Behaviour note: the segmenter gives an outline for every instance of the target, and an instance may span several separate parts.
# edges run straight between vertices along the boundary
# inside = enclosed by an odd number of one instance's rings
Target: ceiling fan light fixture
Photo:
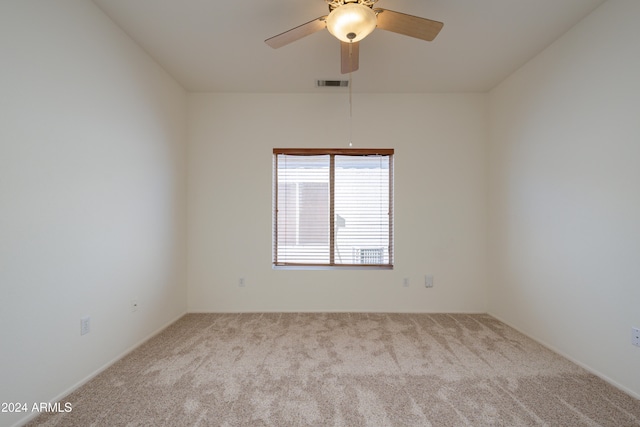
[[[346,42],[358,42],[363,39],[368,35],[376,28],[377,22],[376,14],[371,8],[359,3],[347,3],[336,8],[329,14],[326,20],[327,29],[330,33],[341,41]]]

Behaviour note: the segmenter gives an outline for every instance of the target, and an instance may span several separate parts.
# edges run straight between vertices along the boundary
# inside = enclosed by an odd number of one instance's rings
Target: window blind
[[[274,149],[273,208],[273,264],[277,266],[360,266],[393,268],[393,149]]]

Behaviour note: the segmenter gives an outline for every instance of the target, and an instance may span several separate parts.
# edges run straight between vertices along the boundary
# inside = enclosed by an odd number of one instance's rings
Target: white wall
[[[186,311],[186,96],[183,90],[133,44],[91,2],[80,0],[21,0],[0,2],[0,244],[0,402],[45,402],[57,397]],[[0,426],[13,424],[26,414],[0,414]],[[80,317],[91,316],[90,334],[80,337]],[[128,304],[136,298],[142,306],[133,314]]]
[[[493,314],[630,391],[640,397],[640,348],[631,346],[631,326],[640,327],[640,61],[638,46],[640,39],[640,2],[633,0],[611,0],[603,5],[559,40],[490,93],[491,134],[490,157],[490,250],[491,254],[489,312]]]
[[[272,147],[347,147],[349,137],[348,94],[334,92],[321,94],[195,94],[189,96],[189,274],[188,311],[383,311],[406,312],[486,312],[486,306],[486,99],[486,95],[354,95],[353,141],[355,147],[395,147],[395,269],[391,271],[295,271],[273,270],[271,265]],[[434,274],[436,287],[427,290],[423,287],[425,274]],[[401,286],[405,277],[411,279],[409,288]],[[245,278],[246,287],[237,286],[240,277]]]

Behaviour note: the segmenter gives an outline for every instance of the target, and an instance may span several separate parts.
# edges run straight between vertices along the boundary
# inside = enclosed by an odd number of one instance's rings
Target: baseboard
[[[578,360],[537,337],[530,334],[511,324],[511,323],[492,313],[486,313],[489,315],[526,336],[540,344],[546,348],[576,364],[591,373],[627,394],[637,399],[640,399],[640,394],[636,393],[635,391],[631,390],[602,373],[590,366]]]
[[[411,311],[389,310],[364,310],[360,309],[344,310],[327,309],[325,310],[257,310],[222,310],[200,309],[191,309],[186,312],[189,314],[249,314],[272,313],[354,313],[363,313],[386,314],[471,314],[488,314],[483,311]]]
[[[185,312],[176,317],[145,337],[136,344],[133,345],[111,360],[101,367],[91,373],[81,380],[53,398],[48,401],[51,403],[58,402],[71,393],[91,380],[121,359],[130,353],[174,323],[186,314],[188,313]],[[12,427],[19,427],[24,425],[40,415],[39,411],[33,413],[14,424]]]

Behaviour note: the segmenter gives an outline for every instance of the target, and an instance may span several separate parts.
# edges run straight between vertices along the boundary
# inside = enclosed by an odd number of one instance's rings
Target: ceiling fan
[[[325,0],[328,4],[330,13],[265,40],[265,43],[273,48],[279,48],[323,29],[327,28],[330,33],[340,40],[341,46],[341,70],[342,74],[356,71],[359,67],[359,42],[376,28],[428,41],[432,41],[438,35],[444,24],[440,22],[414,16],[381,8],[372,8],[378,0]]]

